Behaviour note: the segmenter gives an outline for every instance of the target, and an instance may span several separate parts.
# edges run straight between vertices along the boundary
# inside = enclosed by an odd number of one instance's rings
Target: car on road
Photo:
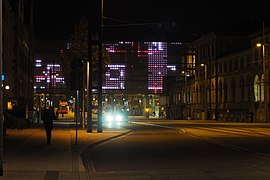
[[[124,125],[128,122],[128,117],[125,111],[123,110],[105,110],[105,112],[103,114],[103,125],[110,128],[120,127]]]

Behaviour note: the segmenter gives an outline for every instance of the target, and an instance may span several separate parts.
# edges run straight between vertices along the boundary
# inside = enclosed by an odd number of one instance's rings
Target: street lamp
[[[269,121],[268,120],[268,89],[269,91],[268,84],[268,57],[266,55],[265,45],[266,46],[268,45],[264,43],[259,43],[255,45],[258,47],[262,47],[262,53],[263,67],[263,71],[264,79],[263,83],[264,89],[264,112],[265,122]]]
[[[88,54],[89,60],[92,56],[92,45],[94,45],[98,46],[98,84],[97,88],[98,94],[98,123],[97,132],[100,133],[102,132],[102,67],[102,48],[103,26],[103,0],[92,0],[90,4],[89,22],[88,37],[88,44],[89,42],[88,50]],[[88,102],[90,105],[88,104],[88,117],[87,132],[92,132],[92,103],[92,99],[93,95],[92,88],[92,66],[91,62],[89,62],[88,69],[89,74],[88,83]]]
[[[207,112],[207,65],[202,63],[201,66],[202,67],[204,67],[204,114],[205,112],[204,117],[203,119],[205,119],[205,115]]]
[[[4,120],[3,105],[3,91],[2,84],[3,82],[1,77],[0,79],[0,176],[3,176],[3,124]],[[2,0],[0,0],[0,76],[4,75],[3,74],[3,39],[3,18],[2,13],[3,15],[2,8]]]
[[[183,70],[182,73],[184,76],[185,86],[184,84],[185,88],[184,86],[185,92],[185,103],[187,104],[186,108],[187,107],[186,109],[187,113],[187,117],[189,120],[191,116],[190,109],[190,105],[189,107],[190,101],[190,87],[188,90],[188,84],[187,80],[188,80],[187,78],[191,75],[187,73],[189,72]]]
[[[5,91],[3,93],[3,108],[6,109],[8,108],[8,91],[10,90],[10,86],[9,85],[5,85],[4,87]]]

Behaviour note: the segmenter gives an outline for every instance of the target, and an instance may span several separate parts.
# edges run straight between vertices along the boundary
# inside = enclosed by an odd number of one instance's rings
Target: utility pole
[[[268,119],[268,99],[269,87],[268,76],[269,64],[268,59],[269,61],[268,55],[266,50],[266,46],[268,50],[268,45],[265,41],[265,31],[264,20],[263,23],[263,28],[262,26],[263,30],[262,34],[263,42],[262,46],[263,60],[263,66],[264,82],[264,101],[265,117],[265,122],[266,122],[270,121]]]
[[[203,97],[204,101],[203,99],[204,103],[204,109],[203,107],[204,111],[204,114],[202,119],[204,120],[208,118],[206,117],[207,113],[207,88],[208,84],[207,77],[207,64],[201,64],[201,67],[205,68],[204,69],[204,93]]]
[[[0,77],[1,75],[0,80],[0,176],[3,176],[3,134],[4,136],[3,131],[4,116],[3,109],[3,89],[2,84],[3,84],[2,80],[3,72],[3,40],[2,42],[3,29],[2,22],[3,24],[2,17],[3,19],[2,12],[2,0],[0,0],[0,34]]]
[[[49,93],[50,103],[49,107],[52,106],[53,102],[52,101],[52,85],[53,87],[52,82],[53,78],[52,75],[53,77],[52,72],[52,67],[50,67],[49,72],[49,80],[50,78],[49,83]]]
[[[218,103],[219,99],[218,96],[219,92],[220,88],[219,90],[218,81],[218,63],[216,57],[215,59],[215,119],[216,121],[219,120],[219,101]]]
[[[208,72],[208,81],[209,81],[207,85],[208,85],[209,97],[209,119],[212,120],[212,88],[211,84],[213,83],[211,83],[212,77],[211,79],[212,73],[211,67],[212,69],[211,59],[209,62],[208,69],[207,74]]]
[[[89,69],[88,86],[89,86],[88,93],[88,113],[87,132],[92,132],[92,108],[93,110],[92,103],[93,89],[97,89],[98,95],[98,123],[97,132],[102,132],[102,78],[103,70],[102,51],[102,37],[103,31],[102,33],[103,20],[102,22],[103,14],[103,0],[91,0],[90,3],[89,25],[88,40],[89,41],[88,45],[89,67],[88,65]],[[93,61],[92,56],[93,52],[92,46],[94,46],[98,47],[98,80],[97,87],[93,87],[92,80],[93,71],[92,66]]]
[[[263,20],[262,35],[262,43],[257,43],[256,47],[262,47],[262,61],[263,65],[262,69],[264,77],[263,81],[263,85],[264,109],[264,114],[265,122],[269,122],[268,117],[268,105],[269,99],[268,101],[269,95],[269,79],[268,75],[269,69],[269,54],[268,52],[269,44],[265,42],[265,31],[264,22]]]
[[[92,63],[93,63],[92,50],[93,50],[92,48],[94,44],[93,41],[93,36],[94,28],[93,30],[94,18],[94,1],[90,1],[88,19],[89,19],[88,24],[88,54],[87,73],[87,113],[87,132],[90,133],[92,132],[92,123],[93,125],[92,116],[92,106],[93,94],[92,90],[93,84],[92,85],[93,80]]]
[[[102,77],[103,79],[102,74],[103,74],[102,69],[103,69],[102,64],[102,42],[103,36],[102,38],[103,32],[103,0],[100,0],[101,4],[99,4],[98,9],[100,8],[100,11],[98,11],[100,15],[101,16],[97,18],[100,19],[98,31],[99,36],[98,51],[98,127],[97,132],[101,133],[102,131]]]

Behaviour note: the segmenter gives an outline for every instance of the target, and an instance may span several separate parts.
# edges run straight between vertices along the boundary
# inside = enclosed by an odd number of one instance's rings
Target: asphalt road
[[[237,123],[209,123],[205,122],[201,123],[196,123],[184,121],[163,121],[159,120],[155,121],[145,121],[141,120],[132,122],[125,127],[131,130],[128,134],[98,144],[89,149],[87,153],[88,163],[89,169],[92,175],[92,179],[192,179],[270,179],[270,128],[269,124]]]

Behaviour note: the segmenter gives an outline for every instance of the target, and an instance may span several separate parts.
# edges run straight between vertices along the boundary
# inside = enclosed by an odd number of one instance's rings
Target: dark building
[[[33,104],[33,49],[32,51],[33,33],[32,0],[11,1],[5,0],[3,2],[3,74],[4,82],[3,80],[4,90],[4,108],[16,109],[16,115],[24,118],[25,116],[27,119],[28,110],[32,108]]]

